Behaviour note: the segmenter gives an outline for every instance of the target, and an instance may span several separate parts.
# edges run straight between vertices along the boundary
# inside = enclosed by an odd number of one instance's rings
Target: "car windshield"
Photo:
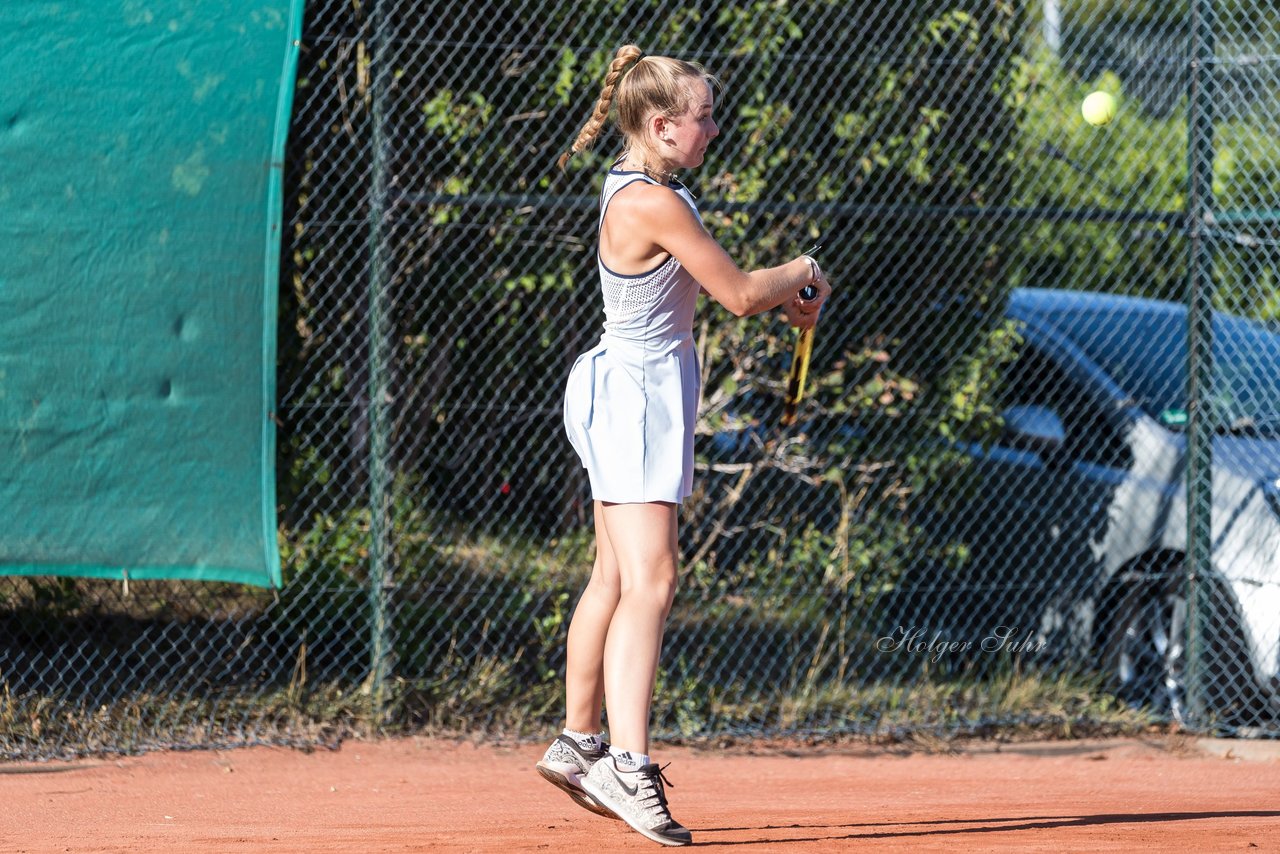
[[[1094,361],[1146,412],[1171,427],[1179,427],[1186,420],[1187,331],[1185,310],[1179,307],[1137,301],[1133,306],[1054,310],[1050,320]],[[1254,321],[1219,313],[1214,316],[1214,388],[1218,423],[1227,427],[1280,430],[1280,335]]]

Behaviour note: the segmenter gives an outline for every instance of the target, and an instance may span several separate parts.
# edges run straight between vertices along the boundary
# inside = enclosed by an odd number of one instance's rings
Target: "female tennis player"
[[[613,110],[626,145],[606,177],[600,201],[598,267],[604,306],[604,330],[598,345],[577,358],[568,379],[563,408],[567,434],[590,477],[597,549],[592,575],[576,607],[567,637],[566,727],[537,765],[539,772],[589,810],[623,820],[649,838],[664,845],[689,845],[692,834],[671,817],[662,772],[649,756],[650,709],[665,623],[677,587],[677,506],[691,493],[694,465],[693,442],[701,379],[691,332],[698,294],[703,291],[738,317],[780,308],[793,327],[813,327],[832,288],[814,260],[805,255],[779,266],[744,272],[703,228],[692,194],[673,177],[678,170],[697,168],[719,130],[713,117],[715,80],[696,63],[648,55],[632,44],[617,51],[591,116],[560,163],[594,143]],[[603,699],[607,697],[610,746],[600,728]],[[804,301],[798,292],[813,283],[818,293]]]

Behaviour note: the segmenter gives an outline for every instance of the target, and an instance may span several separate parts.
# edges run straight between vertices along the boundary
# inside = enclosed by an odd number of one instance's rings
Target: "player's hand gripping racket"
[[[784,399],[784,405],[781,423],[784,427],[792,426],[795,422],[798,406],[803,397],[814,336],[814,327],[809,327],[798,331]],[[806,289],[812,292],[809,296],[802,293],[802,298],[809,299],[816,295],[816,289],[808,285]]]
[[[798,331],[786,389],[781,425],[785,427],[792,426],[795,422],[799,403],[803,397],[814,337],[814,325]],[[818,292],[815,284],[808,284],[798,293],[801,299],[810,300],[816,297]],[[810,253],[820,247],[814,247]]]

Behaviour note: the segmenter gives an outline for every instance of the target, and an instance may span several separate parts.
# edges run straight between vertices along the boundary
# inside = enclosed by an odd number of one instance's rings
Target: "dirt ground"
[[[654,758],[668,766],[673,815],[691,829],[698,847],[753,846],[759,851],[805,852],[834,851],[1280,851],[1280,744],[1161,737],[1107,741],[1045,742],[1019,745],[971,744],[949,753],[866,747],[653,748]],[[532,771],[541,745],[499,746],[403,739],[347,743],[339,750],[308,753],[276,748],[161,753],[72,763],[0,764],[0,850],[18,852],[217,852],[656,851],[660,847],[620,824],[583,811]]]

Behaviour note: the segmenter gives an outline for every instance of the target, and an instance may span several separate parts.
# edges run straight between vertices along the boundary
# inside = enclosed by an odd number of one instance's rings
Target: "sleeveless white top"
[[[605,310],[604,331],[598,344],[576,360],[568,378],[564,402],[564,416],[567,436],[588,472],[594,499],[613,503],[680,502],[693,491],[693,441],[700,391],[700,373],[692,337],[692,327],[700,286],[673,255],[647,273],[630,276],[611,271],[596,254]],[[607,175],[601,198],[600,223],[616,192],[635,182],[659,183],[641,173],[613,168]],[[692,195],[680,184],[669,185],[698,215]]]

